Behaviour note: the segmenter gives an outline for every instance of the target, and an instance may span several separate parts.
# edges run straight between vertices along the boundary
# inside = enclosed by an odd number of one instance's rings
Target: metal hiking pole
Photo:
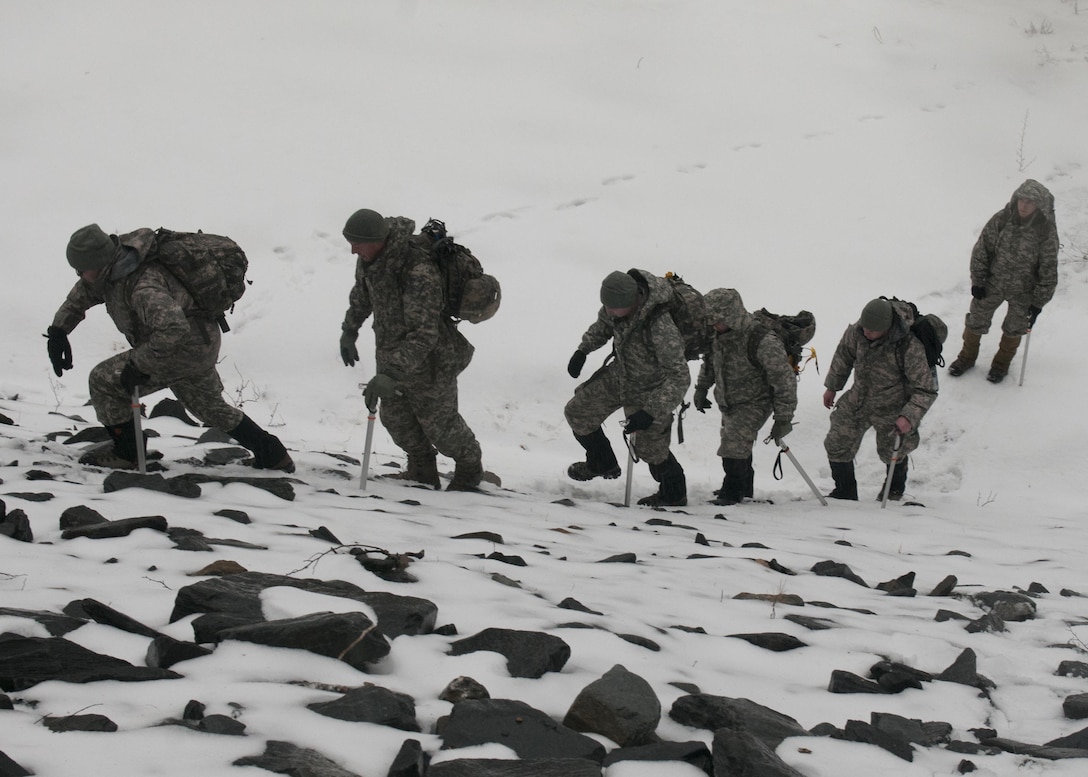
[[[811,490],[820,502],[822,506],[827,506],[827,502],[825,498],[817,488],[804,469],[797,460],[791,451],[789,447],[779,445],[782,451],[790,460]]]
[[[145,443],[142,430],[142,425],[141,406],[138,387],[133,390],[131,397],[131,405],[132,409],[135,435],[135,444],[137,456],[137,466],[140,474],[147,474]]]
[[[624,506],[629,508],[631,500],[633,477],[633,467],[636,460],[633,449],[633,438],[635,433],[628,434],[625,430],[624,435],[625,444],[628,450]]]
[[[1028,354],[1030,343],[1031,330],[1029,329],[1025,335],[1023,352],[1020,372],[1018,386],[1022,386],[1024,382]]]
[[[367,488],[368,477],[373,435],[377,408],[372,408],[368,407],[367,427],[365,441],[364,451],[360,481],[360,489],[365,491]]]
[[[882,493],[881,509],[885,509],[889,496],[892,481],[898,458],[899,452],[902,442],[902,435],[896,432],[892,455]]]

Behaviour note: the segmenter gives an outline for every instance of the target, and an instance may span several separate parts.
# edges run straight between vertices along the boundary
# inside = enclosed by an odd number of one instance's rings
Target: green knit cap
[[[69,264],[80,273],[90,270],[100,270],[107,266],[116,256],[117,244],[96,224],[90,224],[73,233],[68,244],[66,253]]]
[[[891,328],[893,320],[893,312],[891,304],[886,298],[876,298],[867,303],[862,312],[859,323],[863,328],[876,332],[885,332]]]
[[[385,218],[378,212],[368,209],[360,209],[351,215],[344,226],[343,235],[350,243],[379,243],[385,240],[389,232],[389,225]]]
[[[614,271],[607,276],[602,283],[600,294],[601,303],[604,307],[614,309],[621,309],[633,306],[637,300],[638,286],[635,280],[630,274],[619,271]]]

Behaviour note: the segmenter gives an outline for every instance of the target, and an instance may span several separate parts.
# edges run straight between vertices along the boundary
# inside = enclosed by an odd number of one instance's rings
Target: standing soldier
[[[294,463],[279,439],[260,427],[239,409],[228,404],[222,397],[223,385],[216,369],[221,343],[220,327],[199,314],[198,306],[181,282],[155,258],[156,232],[145,227],[123,235],[108,235],[95,223],[75,231],[67,247],[67,260],[80,277],[47,330],[49,356],[57,376],[72,366],[69,335],[92,307],[101,303],[132,348],[107,359],[93,368],[89,376],[90,398],[100,422],[105,426],[114,445],[89,450],[80,460],[84,464],[113,468],[136,469],[138,454],[131,398],[137,389],[143,396],[168,387],[187,410],[210,426],[228,434],[254,453],[254,467],[293,472]]]
[[[829,496],[838,499],[857,500],[857,486],[853,461],[866,431],[871,427],[875,430],[878,457],[889,467],[895,450],[895,439],[899,437],[898,455],[890,486],[889,499],[900,500],[905,492],[909,455],[919,445],[918,425],[937,397],[936,383],[922,344],[910,331],[906,323],[895,313],[889,300],[877,297],[865,306],[858,322],[849,326],[839,342],[825,382],[824,407],[831,409],[830,428],[824,442],[835,485]],[[836,393],[846,385],[852,371],[854,384],[835,402]]]
[[[781,339],[767,327],[759,324],[745,308],[738,292],[732,289],[715,289],[704,295],[709,321],[716,333],[710,353],[705,356],[696,383],[693,403],[701,413],[712,406],[707,394],[711,386],[715,387],[714,398],[721,411],[721,442],[718,451],[725,475],[714,505],[733,505],[753,496],[754,475],[752,451],[762,425],[773,415],[772,437],[778,445],[790,431],[797,402],[796,389],[797,377],[790,364]]]
[[[589,354],[613,340],[613,358],[578,387],[565,408],[565,416],[576,438],[586,451],[586,460],[573,463],[567,473],[573,480],[588,481],[596,477],[617,478],[621,470],[611,445],[600,424],[611,414],[622,407],[635,455],[646,461],[659,488],[657,493],[638,500],[638,504],[653,506],[684,506],[687,502],[685,471],[669,449],[674,409],[680,404],[690,383],[683,338],[666,307],[672,293],[667,281],[642,270],[633,269],[627,272],[614,271],[603,280],[600,293],[602,306],[595,321],[584,334],[580,345],[569,361],[568,374],[577,379]]]
[[[407,470],[392,477],[440,488],[436,459],[438,452],[455,460],[455,472],[446,490],[465,491],[475,490],[483,477],[481,449],[476,437],[459,412],[457,378],[470,362],[475,349],[444,313],[443,285],[438,265],[413,238],[414,221],[401,217],[385,218],[373,210],[360,209],[347,220],[343,233],[358,261],[340,339],[340,350],[345,366],[353,366],[359,359],[356,342],[361,324],[374,313],[375,375],[368,383],[363,395],[368,407],[375,407],[381,399],[381,420],[393,440],[407,455]]]
[[[972,251],[970,269],[972,299],[966,316],[962,350],[949,367],[949,375],[959,376],[975,365],[979,352],[981,336],[989,331],[994,313],[1003,302],[1009,303],[1002,324],[1002,336],[987,378],[990,382],[999,383],[1004,379],[1024,334],[1030,331],[1042,309],[1052,299],[1057,283],[1057,255],[1059,243],[1054,215],[1054,197],[1040,182],[1029,179],[1018,187],[1008,204],[987,222]]]

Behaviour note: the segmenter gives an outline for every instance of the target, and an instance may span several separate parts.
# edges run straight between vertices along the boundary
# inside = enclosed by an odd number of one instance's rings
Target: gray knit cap
[[[601,303],[604,307],[614,309],[621,309],[633,306],[637,300],[638,286],[635,280],[630,274],[619,271],[614,271],[607,276],[602,283],[600,294]]]
[[[891,328],[893,320],[893,310],[890,302],[883,298],[876,298],[867,303],[862,312],[859,323],[862,328],[875,332],[886,332]]]
[[[360,209],[351,215],[344,226],[343,235],[350,243],[379,243],[385,240],[389,232],[389,224],[381,214],[373,210],[367,209]]]
[[[115,257],[117,252],[117,245],[112,238],[101,229],[98,224],[90,224],[73,233],[68,244],[66,253],[69,264],[80,273],[90,270],[100,270],[107,266]]]

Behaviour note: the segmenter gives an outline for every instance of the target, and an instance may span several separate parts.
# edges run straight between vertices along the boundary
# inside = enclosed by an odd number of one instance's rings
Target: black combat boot
[[[609,440],[600,427],[588,435],[574,435],[576,440],[582,445],[586,452],[586,460],[573,463],[568,469],[568,476],[577,481],[588,481],[598,477],[609,479],[617,478],[621,474],[621,470]]]
[[[908,470],[908,459],[904,458],[897,461],[892,474],[888,495],[889,501],[897,501],[901,500],[905,492]],[[883,486],[877,496],[877,501],[883,501]]]
[[[663,506],[683,506],[687,505],[686,488],[686,476],[682,467],[670,451],[668,458],[660,464],[650,464],[649,468],[652,476],[660,485],[657,493],[637,500],[639,505],[658,507]]]
[[[285,448],[277,437],[262,429],[245,414],[236,428],[227,433],[235,439],[254,454],[254,460],[253,467],[257,469],[269,469],[291,473],[295,471],[293,461]]]
[[[723,506],[735,505],[743,501],[750,484],[749,472],[751,468],[750,459],[739,459],[723,458],[722,463],[725,474],[721,489],[717,492],[717,496],[711,503],[716,505]]]
[[[482,463],[479,459],[455,461],[455,468],[453,477],[447,487],[446,491],[476,491],[482,479],[483,471]]]
[[[384,476],[388,479],[412,481],[426,485],[436,490],[441,488],[436,460],[437,455],[433,448],[429,453],[421,454],[408,453],[407,465],[404,471]]]
[[[858,499],[854,465],[852,462],[829,462],[835,487],[827,496],[831,498],[856,501]]]
[[[103,443],[93,447],[82,456],[79,460],[81,464],[116,469],[138,469],[138,455],[136,447],[135,422],[130,419],[123,423],[105,426],[113,445]]]

